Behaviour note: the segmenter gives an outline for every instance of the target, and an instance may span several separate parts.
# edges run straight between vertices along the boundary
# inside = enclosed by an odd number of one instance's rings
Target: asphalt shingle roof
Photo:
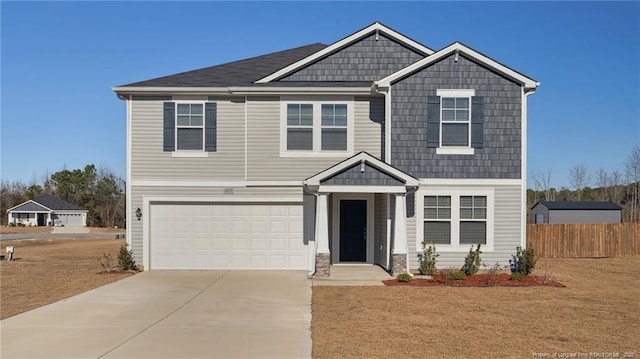
[[[539,201],[539,203],[551,210],[619,210],[622,208],[615,203],[608,201],[543,201]]]
[[[22,204],[10,210],[13,212],[49,212],[50,210],[42,206],[41,204],[35,203],[33,201],[29,201],[27,202]]]
[[[121,86],[122,87],[218,87],[254,85],[253,82],[327,47],[327,45],[317,43],[309,45],[223,64],[181,73],[133,83]]]
[[[53,210],[85,210],[78,206],[63,200],[53,195],[45,194],[33,199],[33,201]]]

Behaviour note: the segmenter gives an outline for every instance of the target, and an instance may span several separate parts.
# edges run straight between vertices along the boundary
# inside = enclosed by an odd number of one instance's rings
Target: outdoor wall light
[[[142,217],[142,212],[140,208],[137,208],[135,212],[136,217],[138,221],[140,221]]]

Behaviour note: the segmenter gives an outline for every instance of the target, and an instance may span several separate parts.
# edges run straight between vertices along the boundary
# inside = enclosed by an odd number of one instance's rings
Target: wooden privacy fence
[[[534,249],[536,254],[542,257],[562,257],[566,258],[577,257],[595,258],[600,257],[618,257],[640,255],[640,222],[631,223],[599,224],[527,224],[527,246]]]

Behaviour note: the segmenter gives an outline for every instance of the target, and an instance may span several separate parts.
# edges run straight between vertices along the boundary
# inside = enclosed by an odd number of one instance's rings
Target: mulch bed
[[[562,283],[552,280],[533,275],[526,276],[522,281],[511,280],[509,274],[496,274],[498,275],[479,274],[468,276],[463,280],[458,280],[446,279],[441,276],[436,275],[433,279],[413,279],[408,282],[399,282],[396,278],[383,281],[386,286],[410,286],[423,287],[440,286],[463,287],[478,287],[501,286],[528,287],[533,286],[566,287]]]

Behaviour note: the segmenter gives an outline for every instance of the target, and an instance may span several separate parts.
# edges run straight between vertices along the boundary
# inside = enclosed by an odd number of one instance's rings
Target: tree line
[[[87,210],[87,226],[110,227],[117,226],[124,229],[126,223],[125,200],[125,181],[114,174],[111,170],[104,168],[97,169],[92,163],[81,169],[64,169],[49,175],[44,175],[40,183],[33,182],[28,185],[22,182],[16,181],[12,182],[3,180],[0,183],[0,221],[1,225],[7,225],[7,210],[28,200],[33,199],[43,194],[51,194]]]
[[[624,164],[624,168],[620,170],[607,171],[601,168],[591,173],[584,163],[577,164],[570,169],[568,181],[570,188],[564,187],[557,189],[550,185],[552,173],[551,168],[544,171],[536,171],[531,175],[533,187],[527,190],[528,209],[538,201],[612,201],[623,208],[622,212],[623,222],[640,222],[640,145],[635,145],[632,149]]]

